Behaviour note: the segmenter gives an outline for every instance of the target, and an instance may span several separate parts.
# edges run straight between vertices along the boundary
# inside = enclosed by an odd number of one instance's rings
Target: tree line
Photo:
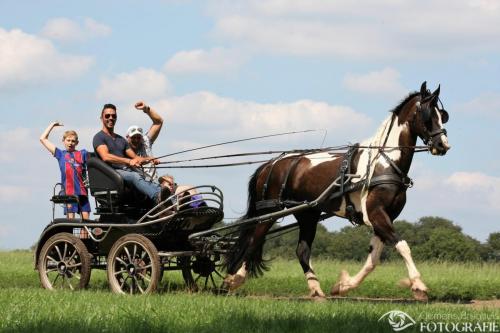
[[[440,217],[422,217],[415,224],[404,220],[398,220],[393,223],[401,239],[405,239],[410,246],[415,260],[434,260],[470,262],[500,261],[500,232],[491,233],[485,243],[480,242],[472,237],[463,233],[462,228],[451,221]],[[313,246],[313,258],[363,261],[367,258],[369,247],[369,242],[373,232],[365,226],[347,226],[338,231],[328,231],[322,224],[318,224],[316,236]],[[296,258],[295,251],[298,238],[298,229],[282,236],[271,239],[266,242],[265,249],[266,257]],[[400,259],[400,255],[391,247],[385,246],[380,260],[389,260]]]

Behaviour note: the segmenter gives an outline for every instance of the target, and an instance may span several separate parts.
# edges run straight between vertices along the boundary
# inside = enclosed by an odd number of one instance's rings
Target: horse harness
[[[286,154],[282,153],[278,158],[276,158],[273,162],[267,175],[266,180],[263,186],[262,195],[263,200],[256,202],[256,209],[259,210],[277,207],[281,209],[291,207],[296,205],[300,202],[285,200],[284,202],[282,199],[283,193],[284,193],[289,176],[295,168],[300,160],[300,157],[302,157],[306,154],[302,154],[295,156],[293,156],[293,160],[290,164],[288,168],[282,184],[280,190],[279,194],[277,199],[271,199],[265,200],[266,194],[268,187],[269,180],[270,180],[273,169],[277,162],[285,158]]]
[[[391,184],[399,186],[406,189],[413,186],[413,180],[396,165],[384,151],[388,135],[392,127],[394,118],[393,116],[384,145],[380,147],[367,147],[370,149],[378,149],[378,153],[387,161],[395,173],[379,175],[368,179],[370,172],[370,166],[371,162],[368,163],[365,175],[357,182],[352,182],[353,179],[361,177],[351,173],[352,160],[355,152],[362,148],[358,144],[350,145],[348,150],[344,155],[338,175],[332,183],[337,190],[324,198],[320,205],[343,196],[346,203],[346,216],[353,225],[359,224],[363,224],[362,213],[356,212],[354,205],[350,199],[349,194],[359,190],[363,187],[373,188],[373,187],[384,184]],[[294,158],[291,162],[281,185],[280,191],[277,199],[265,199],[266,197],[268,186],[274,167],[279,161],[285,158],[285,154],[282,154],[273,161],[263,186],[262,195],[262,200],[256,202],[256,210],[271,209],[282,209],[289,208],[304,203],[291,200],[283,200],[283,196],[290,174],[296,167],[301,158],[307,154],[300,154],[289,158]],[[371,157],[371,150],[368,153]]]

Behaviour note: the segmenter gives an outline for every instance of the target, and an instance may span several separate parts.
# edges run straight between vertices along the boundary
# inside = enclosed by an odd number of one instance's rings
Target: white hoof
[[[350,281],[350,277],[347,271],[343,270],[342,270],[339,276],[339,279],[337,283],[332,287],[331,291],[331,295],[336,296],[346,296],[349,291],[351,288]]]

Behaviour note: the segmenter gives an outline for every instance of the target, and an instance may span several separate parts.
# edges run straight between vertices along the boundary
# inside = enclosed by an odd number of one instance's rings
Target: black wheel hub
[[[127,268],[127,271],[130,277],[131,276],[135,276],[137,271],[136,268],[137,267],[133,264],[128,264],[126,270]]]
[[[67,266],[65,262],[62,261],[58,263],[57,267],[59,274],[63,275],[65,274],[67,270]]]
[[[193,272],[200,275],[204,277],[208,277],[211,273],[215,271],[215,262],[214,262],[207,257],[199,257],[193,262],[192,266]]]

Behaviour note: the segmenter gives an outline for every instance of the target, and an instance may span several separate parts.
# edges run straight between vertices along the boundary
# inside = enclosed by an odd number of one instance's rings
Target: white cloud
[[[85,18],[84,21],[84,26],[89,35],[96,37],[106,37],[110,35],[112,31],[112,29],[108,26],[104,24],[98,22],[91,18]]]
[[[367,0],[354,1],[293,0],[289,1],[277,0],[264,1],[252,0],[234,2],[234,1],[210,1],[206,12],[217,20],[213,33],[217,37],[264,52],[304,55],[313,55],[367,58],[401,59],[433,57],[442,58],[459,52],[468,53],[476,53],[490,50],[499,51],[500,45],[491,41],[500,39],[500,6],[495,1],[479,0],[436,1],[423,5],[421,1],[413,0],[408,1],[388,0],[375,2]]]
[[[87,71],[94,61],[91,57],[69,55],[58,52],[50,41],[33,35],[27,34],[20,30],[16,29],[8,31],[0,28],[0,88],[9,89],[14,89],[20,86],[34,84],[42,82],[54,81],[60,79],[68,79],[76,77]]]
[[[203,128],[218,134],[227,133],[250,136],[273,133],[279,131],[286,131],[308,129],[332,129],[337,137],[355,131],[359,133],[367,129],[371,123],[369,118],[347,107],[330,105],[326,103],[309,100],[301,100],[289,103],[259,103],[251,101],[240,101],[229,98],[221,97],[209,92],[199,92],[167,99],[159,103],[158,108],[169,114],[168,121],[181,127],[190,126],[190,128]]]
[[[500,197],[500,178],[491,176],[481,172],[463,171],[454,173],[450,175],[437,170],[437,165],[443,165],[450,164],[447,157],[434,157],[428,154],[417,154],[414,159],[409,176],[414,179],[414,187],[407,191],[407,202],[399,218],[414,221],[423,216],[440,216],[451,220],[462,227],[464,232],[481,240],[485,240],[489,233],[498,231],[498,219],[500,211],[498,204]]]
[[[376,30],[372,30],[364,24],[350,27],[346,27],[339,25],[333,25],[327,22],[280,18],[276,19],[247,17],[242,15],[232,15],[220,19],[216,25],[215,34],[233,41],[240,45],[263,52],[292,54],[301,56],[320,55],[339,55],[349,57],[360,57],[365,56],[368,48],[372,56],[381,56],[387,53],[388,48],[398,53],[393,41]]]
[[[105,37],[111,35],[111,28],[90,18],[85,18],[82,24],[67,18],[54,18],[47,22],[41,32],[41,35],[47,38],[64,42],[73,41],[80,41],[96,37]]]
[[[223,74],[236,69],[245,62],[247,57],[240,51],[221,48],[212,48],[214,49],[207,50],[199,49],[187,51],[180,51],[173,56],[165,63],[164,68],[169,73],[189,74],[194,73],[221,73]]]
[[[500,187],[500,178],[495,177],[487,175],[483,173],[477,172],[456,172],[447,178],[446,183],[447,183],[462,191],[465,191],[481,189],[486,189],[490,190],[496,187]]]
[[[364,74],[357,74],[349,73],[344,77],[343,84],[351,90],[365,93],[376,94],[380,94],[392,96],[403,96],[407,90],[403,86],[399,80],[400,78],[400,73],[396,70],[392,68],[386,68],[379,71],[375,71]]]
[[[500,201],[500,178],[498,177],[491,176],[478,172],[455,172],[445,180],[445,184],[449,185],[461,193],[467,196],[469,201],[468,204],[476,205],[470,200],[474,198],[478,199],[477,206],[483,205],[486,203],[489,207],[491,209],[500,211],[500,207],[498,204]]]
[[[109,78],[104,76],[101,80],[97,94],[97,98],[105,102],[130,102],[141,99],[150,100],[165,97],[170,93],[171,87],[169,82],[165,75],[152,69],[140,68],[132,72],[120,73]]]

